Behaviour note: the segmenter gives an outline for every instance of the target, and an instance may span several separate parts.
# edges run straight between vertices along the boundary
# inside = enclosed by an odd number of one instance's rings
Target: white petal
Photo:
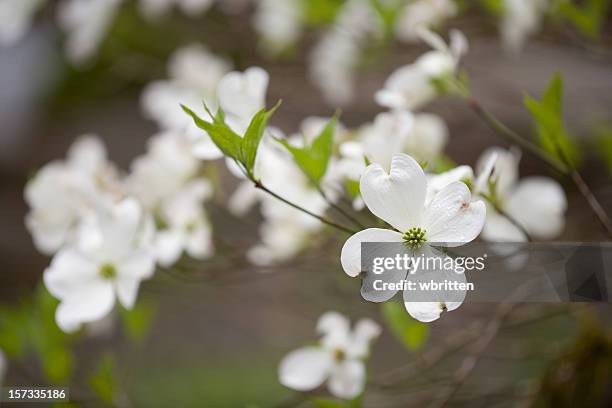
[[[465,35],[460,31],[456,29],[452,29],[450,32],[450,46],[451,52],[454,58],[458,60],[459,58],[467,53],[469,49],[469,44],[467,39]]]
[[[443,38],[441,36],[424,26],[419,26],[416,30],[418,36],[427,44],[435,50],[446,53],[448,53],[449,49]]]
[[[329,311],[320,316],[317,323],[317,332],[325,335],[330,334],[335,332],[339,332],[348,333],[350,327],[350,323],[349,319],[345,316],[337,312],[333,311]]]
[[[117,296],[119,301],[126,309],[131,310],[136,302],[137,297],[140,283],[140,279],[131,278],[127,278],[123,277],[118,279],[115,283],[115,288],[117,292]]]
[[[178,229],[172,229],[168,230],[165,230],[158,232],[155,238],[155,256],[160,265],[167,267],[176,262],[180,257],[184,248],[185,238],[186,238],[184,233]]]
[[[460,306],[462,302],[449,302],[445,303],[437,302],[410,302],[405,301],[404,304],[407,311],[413,318],[422,322],[431,322],[438,319],[446,307],[447,312],[453,310]]]
[[[358,275],[362,272],[361,261],[361,242],[402,242],[402,234],[388,229],[371,228],[369,229],[363,230],[351,236],[345,243],[342,249],[341,256],[341,263],[344,270],[349,276],[354,277]]]
[[[111,281],[97,280],[90,285],[81,287],[78,292],[73,293],[59,304],[56,311],[56,322],[61,329],[66,332],[71,332],[77,330],[82,323],[92,322],[99,320],[111,312],[115,301],[115,297]]]
[[[364,202],[371,212],[397,229],[404,232],[413,227],[420,225],[426,192],[426,178],[420,165],[411,157],[405,154],[397,154],[392,157],[390,172],[386,172],[383,167],[377,164],[372,164],[367,167],[360,181],[360,189]]]
[[[80,291],[89,286],[99,279],[98,274],[98,265],[93,262],[78,251],[71,249],[64,249],[56,254],[52,261],[50,266],[46,269],[43,275],[43,281],[48,291],[55,297],[61,299],[68,297]]]
[[[497,195],[504,198],[512,191],[518,179],[518,167],[520,159],[520,152],[514,149],[508,150],[498,147],[494,147],[486,150],[481,156],[478,161],[476,168],[478,174],[485,173],[492,160],[491,156],[496,156],[491,178],[496,182]]]
[[[366,357],[368,352],[370,343],[381,334],[381,327],[374,321],[370,319],[362,319],[358,321],[353,330],[351,342],[349,348],[347,349],[347,353],[350,357],[357,358],[362,358]]]
[[[423,224],[426,231],[426,237],[429,242],[438,243],[445,243],[453,245],[459,245],[470,242],[478,236],[483,228],[486,216],[486,207],[483,201],[471,202],[471,194],[467,186],[461,182],[454,182],[443,189],[434,197],[426,209]]]
[[[117,273],[120,278],[131,278],[140,280],[149,278],[153,275],[154,269],[154,261],[152,256],[148,251],[140,250],[135,252],[134,252],[128,257],[124,259],[117,265]]]
[[[486,221],[482,233],[482,239],[493,242],[526,242],[526,237],[523,232],[508,219],[497,212],[489,205],[487,208]]]
[[[363,392],[365,384],[365,379],[366,375],[364,363],[358,360],[347,359],[338,364],[334,365],[328,384],[329,391],[336,397],[346,399],[353,399]]]
[[[238,216],[244,216],[255,204],[260,196],[257,190],[250,181],[246,181],[240,183],[232,195],[229,200],[228,207],[232,214]]]
[[[321,385],[329,375],[332,365],[332,355],[328,352],[316,347],[306,347],[294,351],[285,356],[280,364],[279,371],[279,379],[281,384],[298,391],[306,391],[314,389]]]
[[[556,237],[562,232],[565,222],[565,213],[567,206],[567,202],[565,194],[561,186],[557,182],[552,179],[543,177],[530,177],[522,180],[518,185],[510,197],[506,205],[506,211],[534,237],[542,239],[551,239]]]
[[[466,165],[462,165],[442,173],[429,176],[427,183],[427,197],[426,202],[430,203],[433,198],[440,191],[450,184],[454,182],[468,180],[473,180],[474,176],[472,168]]]
[[[211,231],[208,225],[203,225],[199,227],[189,235],[186,244],[186,252],[192,257],[196,259],[205,259],[212,255],[213,249]]]
[[[223,154],[208,135],[203,133],[203,130],[198,136],[198,138],[193,142],[192,152],[195,157],[202,160],[215,160],[223,157]]]

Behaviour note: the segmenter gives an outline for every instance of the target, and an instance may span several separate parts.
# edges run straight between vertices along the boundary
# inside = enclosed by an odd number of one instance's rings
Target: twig
[[[351,229],[336,223],[306,209],[282,197],[274,192],[270,190],[265,186],[258,180],[253,180],[255,187],[265,192],[275,198],[296,209],[317,219],[325,224],[335,228],[352,235],[358,232]]]
[[[317,189],[319,193],[326,202],[331,207],[343,216],[357,227],[362,229],[366,228],[362,223],[346,211],[340,206],[332,201],[321,187],[317,185]]]
[[[532,238],[524,226],[517,221],[514,217],[509,214],[495,202],[485,195],[481,195],[484,199],[492,205],[495,211],[505,218],[524,234],[528,242],[533,242]]]

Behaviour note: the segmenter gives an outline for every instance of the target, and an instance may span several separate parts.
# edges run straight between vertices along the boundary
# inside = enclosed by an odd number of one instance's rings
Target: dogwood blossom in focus
[[[558,182],[550,178],[538,176],[532,176],[519,180],[519,168],[520,154],[516,151],[510,151],[499,148],[491,148],[484,152],[479,161],[476,169],[482,169],[493,154],[497,156],[493,170],[491,188],[485,192],[506,213],[522,226],[532,238],[547,239],[553,239],[562,232],[565,222],[565,212],[567,208],[567,201],[564,191]],[[489,206],[487,212],[487,220],[482,235],[484,239],[497,242],[522,242],[526,240],[524,233],[508,219]]]
[[[118,197],[119,183],[114,166],[107,161],[105,147],[96,136],[88,135],[80,138],[72,145],[65,161],[54,161],[41,168],[25,188],[25,199],[30,209],[25,221],[27,228],[32,235],[37,249],[46,254],[52,254],[65,244],[73,241],[75,229],[82,218],[95,209],[99,203],[112,201]]]
[[[416,251],[427,250],[428,243],[439,243],[449,246],[458,246],[470,242],[479,235],[484,225],[486,208],[482,201],[474,201],[467,186],[461,182],[453,182],[437,193],[430,202],[426,202],[427,190],[427,179],[420,165],[411,157],[405,154],[395,154],[392,158],[389,172],[377,162],[369,165],[360,180],[360,190],[365,204],[374,215],[388,223],[397,230],[374,228],[369,228],[359,232],[348,239],[342,248],[341,261],[344,271],[350,276],[355,277],[361,273],[361,242],[401,242]],[[426,310],[414,310],[414,306],[420,307],[419,302],[410,302],[408,290],[404,294],[405,307],[413,317],[426,321],[436,320],[442,310],[449,310],[450,306],[441,302]],[[431,314],[423,316],[428,309]]]
[[[156,17],[169,11],[174,6],[178,7],[181,11],[190,16],[194,17],[206,11],[214,2],[214,0],[139,0],[140,9],[145,16]]]
[[[44,2],[46,0],[0,0],[0,46],[12,45],[22,38],[30,27],[32,16]]]
[[[202,102],[203,100],[211,110],[217,107],[216,98],[217,87],[222,77],[230,70],[231,66],[227,61],[213,54],[199,44],[192,44],[181,48],[174,52],[169,61],[168,66],[169,79],[155,81],[146,87],[141,97],[141,105],[145,115],[156,122],[161,129],[174,132],[180,137],[186,137],[194,143],[193,152],[199,159],[210,160],[221,158],[222,154],[210,139],[203,131],[196,127],[192,120],[182,111],[180,104],[193,107],[201,116],[206,115]]]
[[[396,35],[401,41],[414,42],[419,40],[418,27],[434,28],[446,20],[456,15],[458,10],[457,6],[453,0],[418,0],[409,3],[403,7],[398,16],[395,28]]]
[[[298,39],[302,31],[302,2],[298,0],[262,0],[258,2],[256,12],[254,16],[253,23],[255,29],[259,35],[262,42],[263,50],[274,55],[283,51],[294,44]]]
[[[66,33],[66,40],[65,49],[68,57],[74,64],[80,64],[84,62],[94,54],[103,40],[113,20],[117,10],[123,0],[66,0],[60,4],[58,10],[58,22],[60,26]]]
[[[322,337],[318,346],[309,346],[298,349],[286,355],[280,363],[279,372],[279,379],[282,384],[292,389],[300,391],[310,391],[327,382],[327,387],[331,394],[339,398],[348,399],[355,398],[363,392],[366,380],[366,372],[364,360],[368,357],[370,343],[380,335],[381,329],[377,323],[369,319],[360,319],[352,330],[349,320],[344,316],[336,312],[327,312],[320,317],[317,324],[317,331]]]
[[[74,245],[63,248],[54,256],[50,266],[45,271],[43,277],[44,284],[51,294],[60,300],[56,313],[56,322],[64,332],[74,332],[84,323],[100,320],[112,311],[116,299],[126,308],[131,309],[135,303],[141,281],[152,276],[154,269],[154,260],[143,229],[146,223],[140,206],[136,200],[128,198],[109,208],[102,208],[82,225],[79,231],[79,238]]]
[[[384,88],[375,94],[376,102],[382,106],[394,109],[404,109],[413,110],[421,107],[435,98],[437,94],[437,89],[433,81],[455,75],[460,58],[467,52],[468,46],[467,39],[459,30],[450,30],[450,45],[447,45],[439,35],[422,27],[418,30],[420,37],[434,49],[422,55],[413,63],[396,69],[385,81]]]
[[[540,28],[542,17],[548,5],[548,0],[503,0],[503,18],[500,27],[503,43],[507,50],[513,52],[517,52],[521,50],[526,39]]]

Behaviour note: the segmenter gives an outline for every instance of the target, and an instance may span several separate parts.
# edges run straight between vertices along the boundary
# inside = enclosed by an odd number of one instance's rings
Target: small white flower
[[[220,151],[205,133],[194,124],[181,108],[181,104],[194,109],[202,118],[207,116],[202,103],[203,100],[211,110],[215,110],[217,105],[216,100],[217,87],[222,77],[230,70],[231,66],[227,61],[213,54],[199,44],[192,44],[181,48],[174,52],[168,64],[169,79],[156,81],[146,87],[141,97],[141,105],[145,115],[156,122],[161,129],[172,131],[181,136],[186,136],[193,144],[193,154],[197,157],[204,160],[214,160],[223,156]]]
[[[135,199],[126,199],[110,209],[103,209],[81,227],[78,244],[60,250],[54,257],[50,266],[44,271],[43,280],[46,287],[52,295],[60,300],[56,313],[56,322],[64,332],[74,332],[84,323],[100,320],[112,311],[116,298],[126,308],[131,309],[135,303],[141,281],[152,276],[154,269],[154,260],[149,248],[142,246],[142,234],[143,220],[141,208]]]
[[[117,9],[123,0],[67,0],[61,3],[58,12],[58,20],[61,27],[66,33],[67,37],[66,50],[67,56],[73,63],[78,64],[82,63],[93,55],[104,38],[111,24]]]
[[[126,178],[125,183],[127,191],[138,198],[147,210],[155,209],[161,204],[163,200],[176,194],[195,175],[199,168],[198,160],[193,157],[191,144],[185,139],[173,132],[166,132],[153,136],[149,141],[148,150],[146,154],[136,158],[131,165],[131,172]]]
[[[30,209],[25,221],[28,229],[32,235],[37,249],[46,254],[53,254],[64,244],[71,241],[74,231],[82,217],[96,208],[99,202],[113,201],[119,194],[119,187],[115,169],[107,162],[105,149],[101,141],[95,136],[87,135],[78,139],[70,149],[66,161],[55,161],[45,165],[25,187],[24,195]]]
[[[14,44],[24,36],[30,27],[32,17],[45,0],[0,0],[0,46],[6,46]]]
[[[417,0],[406,5],[399,13],[396,24],[395,33],[400,40],[410,42],[414,42],[419,40],[418,27],[432,28],[436,27],[446,20],[454,16],[458,10],[454,0]]]
[[[378,91],[375,96],[376,102],[382,106],[394,109],[406,109],[410,110],[419,108],[434,99],[437,92],[432,80],[454,75],[461,57],[467,50],[468,46],[467,39],[459,30],[450,30],[450,46],[438,35],[421,27],[418,32],[422,39],[434,49],[422,55],[414,63],[398,68],[388,77],[382,90]]]
[[[491,178],[495,186],[494,192],[487,189],[484,193],[495,196],[493,198],[504,211],[521,225],[533,238],[546,239],[553,239],[562,232],[565,222],[565,212],[567,208],[567,200],[564,192],[559,183],[550,178],[537,176],[527,177],[519,181],[518,174],[518,168],[520,157],[519,153],[515,151],[509,151],[499,148],[491,148],[483,153],[476,168],[483,169],[494,154],[496,157]],[[487,220],[482,235],[484,239],[497,242],[522,242],[526,240],[524,233],[510,221],[489,206],[487,213]]]
[[[296,42],[302,30],[302,18],[303,6],[299,0],[263,0],[258,3],[256,12],[254,16],[253,23],[254,27],[261,39],[264,50],[272,54],[277,54],[285,50]]]
[[[225,112],[227,124],[236,132],[241,135],[245,132],[253,116],[260,110],[265,107],[265,101],[266,93],[269,81],[269,74],[263,69],[259,67],[251,67],[242,72],[234,71],[226,74],[220,81],[218,87],[218,99],[221,109]]]
[[[158,231],[155,238],[156,258],[161,265],[168,266],[176,262],[184,251],[190,256],[196,259],[204,259],[212,255],[213,248],[212,243],[212,230],[204,211],[203,204],[212,194],[212,186],[204,180],[195,180],[186,185],[182,190],[164,202],[160,210],[160,217],[166,225],[164,229]]]
[[[454,182],[444,187],[428,202],[426,201],[428,181],[420,165],[411,157],[405,154],[395,154],[392,159],[389,173],[379,164],[370,164],[362,176],[360,182],[360,190],[365,204],[372,213],[392,226],[396,230],[376,228],[370,228],[359,232],[349,238],[342,248],[341,261],[344,271],[350,276],[355,277],[361,273],[361,242],[400,242],[417,251],[429,250],[429,243],[439,243],[448,246],[458,246],[470,242],[478,236],[484,226],[486,206],[482,201],[473,201],[470,191],[464,183]],[[412,311],[410,299],[404,299],[407,309],[416,319],[419,314]],[[439,313],[429,318],[436,319]],[[390,298],[396,293],[390,293]]]
[[[140,0],[140,9],[145,16],[152,17],[157,17],[169,11],[173,6],[177,6],[183,12],[189,16],[195,17],[208,9],[214,2],[214,0]]]
[[[349,319],[336,312],[327,312],[318,319],[317,330],[322,336],[320,345],[301,348],[290,353],[281,361],[279,369],[279,380],[284,385],[297,391],[307,391],[315,389],[327,381],[327,386],[331,394],[339,398],[351,399],[356,397],[362,393],[365,385],[366,375],[364,360],[368,355],[370,342],[380,335],[380,326],[375,322],[369,319],[360,319],[351,331]]]
[[[503,43],[507,50],[515,53],[521,50],[527,38],[538,30],[541,24],[541,19],[548,5],[548,0],[504,0],[503,4],[504,8],[504,14],[500,26]]]

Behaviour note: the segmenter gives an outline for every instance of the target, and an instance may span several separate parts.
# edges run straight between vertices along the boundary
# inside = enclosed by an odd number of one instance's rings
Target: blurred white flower
[[[344,316],[336,312],[327,312],[320,317],[317,324],[317,332],[322,336],[319,345],[300,348],[286,355],[281,362],[279,368],[279,379],[282,384],[292,389],[300,391],[307,391],[315,389],[327,381],[327,386],[331,394],[339,398],[348,399],[355,398],[363,392],[366,380],[366,372],[364,360],[368,357],[370,344],[374,339],[380,335],[381,329],[377,323],[369,319],[360,319],[351,331],[350,321]]]
[[[215,0],[140,0],[140,9],[145,16],[152,17],[157,17],[169,11],[174,6],[178,7],[183,12],[189,16],[194,17],[204,12],[213,4]]]
[[[144,279],[151,277],[154,271],[154,260],[149,247],[143,246],[142,238],[143,218],[141,208],[136,200],[127,198],[111,208],[102,209],[80,228],[78,240],[75,245],[63,248],[54,257],[50,266],[44,271],[43,280],[50,293],[61,301],[56,311],[56,322],[64,332],[74,332],[84,323],[100,320],[112,311],[116,298],[126,308],[131,309],[135,303],[140,283]]]
[[[184,251],[190,256],[197,259],[204,259],[212,255],[213,250],[212,241],[212,230],[204,210],[204,201],[210,198],[212,194],[212,186],[205,180],[195,180],[186,185],[182,190],[163,203],[159,216],[165,225],[155,235],[155,254],[158,261],[162,266],[168,266],[176,262]]]
[[[550,178],[537,176],[527,177],[519,181],[518,167],[521,155],[516,151],[510,151],[499,148],[491,148],[484,152],[478,162],[477,169],[486,168],[486,163],[490,163],[492,154],[496,156],[491,177],[491,182],[495,189],[487,188],[483,193],[489,195],[501,209],[520,224],[533,238],[544,239],[553,239],[561,233],[565,224],[565,212],[567,208],[567,200],[564,192],[559,183]],[[498,242],[522,242],[526,240],[524,233],[509,220],[497,212],[489,205],[487,211],[487,219],[482,236],[486,240]]]
[[[438,34],[420,27],[418,31],[420,37],[434,49],[422,55],[413,63],[396,69],[387,79],[383,89],[378,91],[375,95],[376,102],[382,106],[394,109],[418,109],[435,98],[437,94],[437,89],[432,81],[454,75],[461,57],[468,50],[467,38],[458,30],[450,30],[450,45],[446,44]]]
[[[503,18],[500,24],[500,30],[504,46],[508,51],[516,53],[521,50],[527,38],[538,30],[541,24],[541,19],[548,5],[548,0],[503,0],[504,11]]]
[[[401,242],[416,251],[427,251],[430,243],[441,243],[447,246],[458,246],[470,242],[479,235],[484,225],[486,207],[482,201],[474,201],[468,188],[463,182],[454,182],[446,186],[434,196],[430,202],[426,201],[428,181],[420,165],[411,157],[405,154],[394,154],[391,161],[390,171],[386,171],[381,165],[376,163],[369,165],[360,180],[360,190],[365,204],[374,215],[388,223],[397,230],[374,228],[363,230],[350,237],[342,247],[341,260],[344,271],[350,276],[355,277],[361,273],[361,242]],[[411,302],[405,298],[405,302],[408,312],[417,319],[420,314],[411,309]],[[449,309],[448,305],[441,304],[442,309]],[[429,315],[432,319],[438,317]]]
[[[193,154],[204,160],[212,160],[220,158],[222,154],[206,134],[194,124],[192,119],[181,109],[180,104],[188,106],[204,118],[207,114],[202,104],[203,100],[213,112],[217,107],[216,97],[217,87],[221,79],[231,68],[229,62],[213,54],[199,44],[192,44],[176,50],[168,62],[169,79],[155,81],[146,87],[141,97],[141,105],[145,115],[156,122],[161,129],[173,131],[180,136],[187,137],[194,143]]]
[[[0,0],[0,46],[6,46],[14,44],[24,36],[30,27],[32,16],[44,2],[46,0]]]
[[[220,81],[218,87],[218,99],[221,109],[225,112],[226,118],[226,123],[236,132],[241,135],[245,132],[252,118],[257,112],[265,107],[265,100],[269,79],[269,74],[263,69],[259,67],[251,67],[242,72],[234,71],[226,74]]]
[[[91,57],[96,51],[103,40],[114,18],[117,9],[123,0],[66,0],[60,4],[58,10],[58,21],[60,26],[66,33],[66,40],[65,49],[68,57],[74,64],[81,64]]]
[[[344,105],[351,101],[354,90],[354,72],[359,62],[363,48],[367,39],[372,36],[379,36],[382,32],[380,22],[371,6],[369,0],[349,0],[342,7],[334,24],[314,48],[310,58],[310,74],[312,79],[329,103],[335,105]]]
[[[298,39],[302,31],[302,20],[303,6],[301,0],[262,0],[257,3],[257,9],[253,21],[254,27],[260,37],[264,51],[274,55],[282,52],[294,44]]]
[[[179,192],[188,181],[194,177],[199,168],[198,160],[192,155],[190,143],[173,132],[166,132],[153,136],[149,141],[148,150],[146,154],[136,158],[131,165],[131,172],[125,179],[126,190],[139,199],[146,209],[152,210],[158,208],[164,200]]]
[[[418,31],[418,27],[434,28],[442,23],[446,20],[456,15],[458,10],[457,6],[453,0],[418,0],[409,3],[401,9],[397,18],[395,29],[396,36],[403,41],[413,42],[419,40]]]
[[[37,249],[46,254],[52,254],[66,243],[71,242],[75,230],[83,216],[94,210],[102,202],[112,202],[120,196],[120,188],[115,169],[106,159],[106,151],[101,141],[96,136],[88,135],[78,139],[69,150],[67,161],[54,161],[44,166],[27,184],[24,191],[25,199],[30,209],[25,221],[28,229],[32,235]]]

